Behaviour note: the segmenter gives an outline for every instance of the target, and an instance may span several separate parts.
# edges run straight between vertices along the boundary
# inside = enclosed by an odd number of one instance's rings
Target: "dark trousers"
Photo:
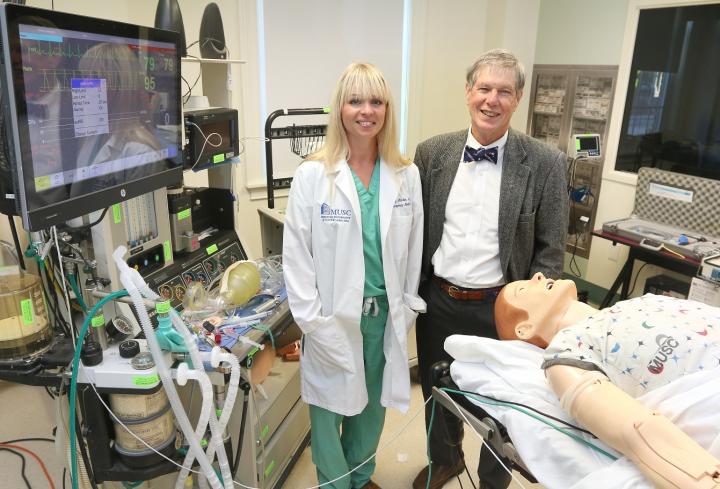
[[[418,364],[424,399],[431,397],[432,383],[430,367],[435,363],[444,360],[452,362],[452,358],[444,349],[444,340],[452,334],[461,334],[497,338],[494,322],[494,300],[482,301],[466,301],[453,299],[432,280],[427,280],[421,285],[420,294],[427,304],[427,313],[419,315],[416,321],[416,329]],[[434,419],[430,432],[428,449],[433,463],[443,465],[453,465],[464,457],[462,448],[463,428],[462,421],[447,410],[436,404]],[[505,489],[509,484],[511,477],[499,464],[488,448],[483,443],[478,470],[479,478],[493,489]],[[425,419],[427,430],[430,425],[432,402],[426,404]]]

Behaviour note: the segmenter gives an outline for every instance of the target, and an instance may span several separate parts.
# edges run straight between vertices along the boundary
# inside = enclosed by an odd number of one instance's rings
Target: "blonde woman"
[[[409,406],[410,388],[407,358],[407,333],[418,313],[424,311],[425,303],[417,294],[422,250],[423,218],[420,181],[417,167],[401,156],[398,148],[395,109],[388,83],[376,67],[365,63],[353,63],[344,71],[333,93],[326,145],[299,166],[293,181],[285,220],[283,256],[285,278],[291,312],[303,332],[300,367],[302,399],[310,405],[312,454],[319,482],[329,488],[378,488],[370,479],[375,469],[375,455],[388,406],[405,412]]]

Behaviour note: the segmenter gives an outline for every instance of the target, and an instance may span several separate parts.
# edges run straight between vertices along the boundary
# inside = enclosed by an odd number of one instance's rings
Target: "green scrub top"
[[[358,194],[361,210],[361,215],[365,272],[364,297],[386,296],[382,258],[382,246],[379,213],[379,188],[380,162],[379,157],[376,161],[368,188],[366,189],[359,177],[351,170]]]

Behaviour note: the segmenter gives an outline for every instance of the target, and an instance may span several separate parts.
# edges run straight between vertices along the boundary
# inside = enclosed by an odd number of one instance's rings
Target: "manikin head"
[[[529,280],[516,281],[507,284],[498,295],[495,305],[495,321],[499,338],[503,340],[521,339],[542,348],[546,347],[558,331],[564,327],[568,326],[565,316],[572,305],[577,302],[577,294],[575,283],[570,280],[554,280],[546,278],[543,274],[538,272]]]

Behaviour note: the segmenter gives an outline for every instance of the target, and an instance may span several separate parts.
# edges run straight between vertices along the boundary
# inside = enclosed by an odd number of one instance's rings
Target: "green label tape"
[[[216,409],[216,413],[215,413],[217,418],[220,418],[222,414],[222,409]]]
[[[218,247],[217,244],[214,244],[205,249],[207,253],[209,255],[211,255],[218,251]]]
[[[104,315],[103,314],[99,314],[99,315],[94,316],[91,321],[91,326],[95,328],[103,326],[105,323]]]
[[[269,425],[267,424],[265,424],[262,429],[260,433],[260,437],[261,439],[266,437],[269,431]]]
[[[267,466],[264,471],[264,474],[265,478],[268,478],[271,473],[273,472],[275,466],[275,462],[273,459]]]
[[[189,208],[187,209],[182,211],[177,214],[177,217],[178,221],[184,220],[185,219],[191,216],[191,209]]]
[[[222,153],[213,156],[213,164],[219,163],[224,161],[225,160],[225,156],[224,153]]]
[[[118,225],[122,220],[122,212],[120,204],[114,204],[112,207],[113,222]]]
[[[39,177],[35,177],[35,183],[36,191],[40,191],[45,190],[51,187],[51,181],[49,176],[43,176]]]
[[[32,299],[25,299],[20,302],[21,307],[22,319],[23,324],[27,326],[33,324],[34,320],[34,317],[32,305]]]
[[[159,378],[158,374],[151,374],[153,375],[139,376],[133,376],[133,384],[137,386],[148,386],[157,384],[159,382]]]
[[[331,110],[330,107],[324,107],[323,110],[324,113],[330,113]]]
[[[156,305],[156,312],[159,314],[167,314],[170,310],[170,301],[168,300],[169,301],[157,302]]]
[[[170,240],[167,240],[163,243],[164,259],[166,263],[172,260],[172,251],[171,244]]]
[[[576,138],[575,143],[576,150],[580,150],[581,148],[581,143],[579,139],[577,139]]]

